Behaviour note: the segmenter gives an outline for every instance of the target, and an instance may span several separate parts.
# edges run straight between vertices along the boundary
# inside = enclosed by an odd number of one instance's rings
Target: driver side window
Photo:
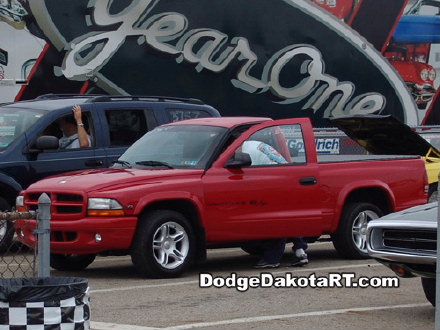
[[[60,117],[56,120],[43,129],[39,135],[39,137],[44,136],[50,136],[55,137],[59,140],[66,136],[66,133],[62,130],[63,125],[60,123],[63,121],[72,121],[73,119],[72,115],[67,115]],[[93,125],[90,112],[84,111],[82,114],[82,120],[84,125],[84,129],[85,129],[88,135],[90,143],[90,147],[94,147],[94,140],[95,142],[94,134]],[[61,146],[61,142],[58,150],[71,149],[80,149],[73,143],[69,143],[72,145],[66,148]],[[72,142],[75,142],[73,138],[72,137]],[[72,125],[76,126],[76,123]]]

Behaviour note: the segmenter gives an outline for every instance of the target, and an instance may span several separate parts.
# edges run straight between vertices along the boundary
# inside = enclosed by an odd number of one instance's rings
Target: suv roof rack
[[[44,94],[39,96],[34,99],[39,100],[52,99],[65,98],[87,98],[100,96],[104,96],[104,94],[80,94],[66,93],[62,94],[52,93],[47,93],[49,94]]]
[[[169,96],[154,96],[132,95],[117,95],[95,94],[81,94],[67,93],[61,94],[53,93],[49,93],[38,96],[34,100],[44,100],[66,98],[88,98],[87,103],[105,102],[130,100],[131,101],[139,101],[170,102],[195,104],[204,105],[205,103],[199,99],[193,98],[167,97]]]
[[[146,101],[165,102],[169,102],[197,104],[203,105],[205,103],[199,99],[191,98],[168,97],[162,96],[152,96],[130,95],[99,95],[87,101],[91,103],[99,102],[122,101],[126,100],[139,101]]]

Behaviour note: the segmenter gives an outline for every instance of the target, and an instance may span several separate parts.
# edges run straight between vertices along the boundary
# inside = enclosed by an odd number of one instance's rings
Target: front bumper
[[[418,276],[423,277],[432,278],[436,277],[436,264],[420,264],[402,263],[389,261],[382,259],[375,259],[375,260],[391,269],[398,275],[402,277],[413,277]]]
[[[51,253],[68,254],[93,254],[100,253],[112,250],[125,250],[130,248],[136,228],[138,217],[104,218],[93,218],[89,217],[81,220],[50,220],[51,240],[50,247]],[[19,241],[30,247],[36,247],[37,237],[34,232],[37,226],[37,220],[30,220],[20,219],[15,222],[15,228]],[[101,239],[96,239],[98,234]]]
[[[404,221],[395,219],[385,220],[378,219],[373,221],[368,224],[367,242],[367,249],[370,256],[391,269],[401,276],[416,276],[431,277],[435,275],[437,257],[436,252],[436,223],[429,221]]]

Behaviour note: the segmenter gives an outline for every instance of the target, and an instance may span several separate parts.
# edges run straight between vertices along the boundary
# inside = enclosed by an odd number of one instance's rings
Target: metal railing
[[[4,239],[11,237],[13,239],[1,248],[0,255],[0,278],[30,277],[50,277],[50,209],[51,201],[47,194],[42,194],[38,201],[38,211],[20,212],[16,211],[6,212],[0,212],[0,230]],[[27,246],[18,241],[15,235],[15,221],[19,219],[37,219],[37,228],[32,231],[37,235],[36,246]]]

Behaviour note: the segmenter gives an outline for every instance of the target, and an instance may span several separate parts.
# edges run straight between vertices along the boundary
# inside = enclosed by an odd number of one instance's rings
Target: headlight
[[[19,207],[24,207],[24,196],[20,195],[21,196],[17,196],[16,199],[16,205],[17,209]]]
[[[423,69],[420,74],[421,79],[423,80],[427,80],[429,76],[429,72],[428,69]]]
[[[17,211],[22,212],[26,211],[24,200],[24,196],[20,195],[16,197],[16,204],[15,202],[16,209]]]
[[[115,199],[104,198],[88,198],[88,216],[124,216],[123,206]]]
[[[431,69],[429,72],[428,78],[433,81],[436,79],[436,73],[435,69]]]

